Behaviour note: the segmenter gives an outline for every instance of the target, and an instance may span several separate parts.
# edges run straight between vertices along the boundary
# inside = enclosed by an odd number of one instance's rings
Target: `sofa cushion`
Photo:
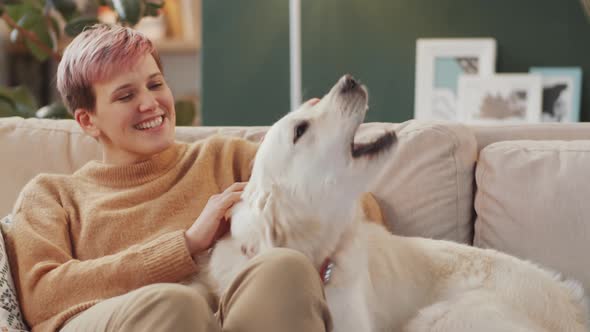
[[[399,125],[390,123],[369,123],[362,126],[358,136],[360,140],[388,129],[396,129],[399,139],[398,150],[377,182],[370,188],[383,210],[385,219],[396,233],[448,239],[471,244],[472,224],[472,184],[473,169],[476,153],[476,142],[470,130],[459,124],[410,121]],[[3,163],[0,181],[4,186],[0,193],[0,214],[9,213],[22,187],[39,172],[60,173],[71,173],[92,159],[100,159],[100,148],[97,142],[85,135],[73,120],[44,120],[38,119],[6,118],[0,120],[0,148],[8,158]],[[176,133],[176,138],[181,141],[191,142],[215,134],[238,136],[254,141],[259,141],[268,128],[264,127],[178,127]]]
[[[0,232],[0,331],[8,331],[12,332],[23,331],[27,331],[27,327],[24,323],[17,297],[14,284],[10,270],[10,268],[5,250],[5,245],[3,236]],[[9,215],[0,220],[0,224],[3,228],[11,222],[11,216]]]
[[[475,137],[469,128],[461,124],[436,122],[410,121],[401,124],[385,123],[367,123],[362,125],[354,140],[361,141],[380,135],[384,130],[395,130],[398,137],[398,145],[397,150],[375,182],[367,189],[373,194],[382,210],[386,226],[396,234],[446,239],[471,244],[473,232],[473,183],[474,167],[477,153]],[[268,127],[202,127],[197,130],[193,128],[177,128],[177,140],[191,141],[215,134],[238,136],[254,141],[260,141]]]
[[[409,236],[419,236],[449,240],[471,244],[473,231],[473,175],[476,156],[476,141],[471,131],[463,125],[456,123],[446,123],[409,121],[396,126],[392,124],[374,123],[364,126],[359,136],[370,136],[387,128],[395,128],[398,139],[397,150],[376,181],[368,190],[375,195],[385,215],[385,219],[394,233]]]
[[[588,182],[590,166],[590,141],[506,141],[491,144],[482,150],[476,171],[477,191],[475,200],[476,218],[474,245],[486,248],[493,248],[539,264],[579,280],[590,291],[590,270],[587,263],[590,250],[590,182]]]
[[[100,151],[97,142],[82,132],[77,123],[71,120],[56,120],[24,119],[15,117],[0,119],[0,150],[3,156],[2,163],[2,173],[0,177],[3,188],[0,192],[0,215],[4,215],[10,212],[18,194],[27,182],[40,172],[57,173],[71,173],[91,159],[100,158]]]

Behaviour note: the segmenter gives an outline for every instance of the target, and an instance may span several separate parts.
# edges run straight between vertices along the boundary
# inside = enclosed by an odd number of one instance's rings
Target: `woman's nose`
[[[146,92],[141,96],[140,100],[139,111],[143,112],[148,111],[152,111],[156,109],[159,105],[157,100],[155,96],[148,92]]]

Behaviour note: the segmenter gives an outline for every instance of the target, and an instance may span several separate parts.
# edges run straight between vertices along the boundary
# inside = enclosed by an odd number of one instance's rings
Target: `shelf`
[[[154,40],[154,43],[158,49],[160,53],[198,53],[200,46],[197,41],[189,41],[177,39],[164,39],[160,40]]]

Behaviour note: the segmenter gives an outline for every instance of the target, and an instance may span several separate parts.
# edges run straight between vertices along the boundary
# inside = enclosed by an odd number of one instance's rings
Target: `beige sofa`
[[[364,124],[358,136],[360,140],[376,132],[391,128],[395,129],[399,138],[397,151],[370,189],[376,196],[392,231],[401,235],[441,238],[478,246],[494,248],[533,261],[577,279],[590,291],[590,145],[590,123],[486,126],[467,126],[462,124],[409,121],[401,124],[383,123]],[[22,186],[39,172],[71,173],[92,158],[100,158],[101,154],[97,143],[83,134],[75,122],[68,120],[48,120],[5,118],[0,120],[0,149],[2,156],[0,179],[0,215],[8,214]],[[182,127],[177,129],[177,140],[192,141],[214,134],[234,135],[258,141],[265,131],[264,127]]]

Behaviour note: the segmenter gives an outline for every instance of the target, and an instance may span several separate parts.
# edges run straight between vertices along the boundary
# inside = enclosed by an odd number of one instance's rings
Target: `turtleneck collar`
[[[172,146],[160,153],[153,156],[149,159],[138,163],[127,165],[118,165],[106,164],[100,161],[91,161],[74,173],[74,176],[79,176],[102,185],[120,187],[139,185],[150,181],[157,178],[173,167],[180,159],[187,149],[187,145],[183,143],[175,142]]]

